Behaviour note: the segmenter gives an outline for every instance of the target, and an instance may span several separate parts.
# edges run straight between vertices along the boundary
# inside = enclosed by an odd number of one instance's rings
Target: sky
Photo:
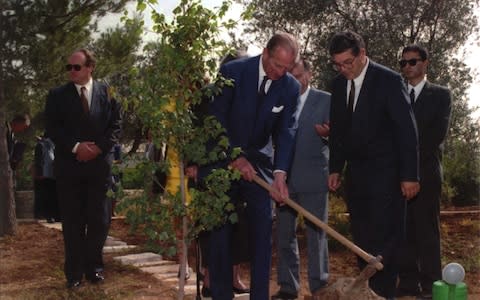
[[[464,53],[465,62],[471,69],[471,74],[474,79],[471,86],[467,92],[469,105],[471,107],[479,107],[472,117],[479,119],[480,123],[480,40],[472,34],[464,46],[460,49],[459,54]],[[172,10],[177,6],[180,1],[178,0],[158,0],[159,4],[156,5],[155,9],[167,16],[171,16]],[[119,15],[114,15],[110,14],[103,18],[100,24],[100,28],[105,28],[115,26],[119,21]],[[230,8],[230,9],[226,16],[228,18],[239,19],[242,8],[240,4],[234,3]],[[223,0],[202,0],[202,4],[206,7],[213,8],[220,6]],[[260,53],[261,49],[252,45],[248,50],[249,55],[255,55]],[[151,26],[151,21],[149,17],[149,12],[145,12],[145,25],[147,28]],[[135,11],[136,1],[128,4],[127,9],[132,12]],[[480,7],[475,12],[475,13],[480,24]],[[146,39],[153,37],[152,33],[146,33]]]

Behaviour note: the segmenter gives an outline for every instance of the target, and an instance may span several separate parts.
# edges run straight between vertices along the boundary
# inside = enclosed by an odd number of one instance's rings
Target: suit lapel
[[[315,101],[313,96],[313,92],[311,89],[308,94],[301,112],[299,118],[298,123],[302,123],[310,118],[310,117],[315,111],[314,112]]]
[[[420,114],[425,106],[428,105],[425,101],[430,98],[431,98],[432,92],[431,86],[429,82],[427,81],[424,86],[415,102],[414,111],[414,113],[416,116]]]
[[[71,103],[68,105],[70,105],[80,112],[83,112],[83,108],[81,103],[80,96],[76,87],[74,83],[72,82],[71,81],[68,87],[68,92],[69,96],[68,99],[70,99]]]
[[[92,88],[92,95],[89,113],[90,115],[94,115],[98,110],[99,112],[99,105],[100,97],[99,99],[100,93],[100,87],[96,81],[93,81]]]

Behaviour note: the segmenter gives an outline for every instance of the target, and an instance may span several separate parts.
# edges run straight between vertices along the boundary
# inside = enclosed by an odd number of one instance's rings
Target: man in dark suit
[[[397,296],[409,295],[414,296],[421,294],[422,298],[431,298],[433,282],[442,278],[441,269],[440,236],[439,225],[440,199],[442,180],[442,168],[441,164],[443,145],[447,133],[451,110],[451,95],[449,90],[445,87],[433,84],[427,81],[426,76],[428,64],[428,53],[426,49],[417,45],[410,45],[403,49],[400,64],[401,70],[408,83],[408,89],[410,96],[410,101],[416,120],[418,130],[420,155],[419,163],[420,169],[420,191],[418,195],[408,202],[406,223],[407,235],[407,240],[400,257],[400,281],[397,291]]]
[[[316,89],[309,86],[311,75],[309,62],[302,58],[295,66],[291,72],[301,85],[301,94],[296,113],[296,126],[297,130],[293,162],[289,173],[288,186],[291,198],[322,221],[327,223],[328,189],[327,183],[328,175],[328,163],[329,151],[326,138],[329,132],[330,94]],[[299,255],[296,234],[296,224],[297,212],[288,206],[280,206],[277,210],[277,220],[278,274],[277,279],[280,289],[271,299],[297,299],[299,288]],[[313,294],[328,284],[328,247],[325,232],[307,220],[306,224],[307,230],[308,277],[310,290]]]
[[[15,172],[19,163],[23,159],[23,155],[25,150],[26,144],[22,142],[17,141],[15,134],[20,133],[26,130],[30,125],[30,120],[29,116],[25,114],[26,115],[16,115],[9,124],[6,121],[6,131],[7,149],[9,161],[11,169]]]
[[[66,66],[70,79],[68,83],[49,91],[45,110],[47,127],[47,135],[55,142],[55,164],[54,169],[57,182],[57,190],[60,204],[65,251],[65,262],[64,269],[69,289],[80,286],[83,275],[94,284],[104,280],[102,250],[108,232],[110,204],[105,196],[110,182],[111,166],[113,159],[111,149],[118,141],[121,130],[121,117],[119,104],[109,96],[107,85],[91,79],[95,66],[95,59],[92,53],[85,49],[81,49],[70,55]]]
[[[406,199],[411,199],[419,191],[418,174],[418,156],[416,126],[408,101],[405,84],[399,74],[370,60],[366,55],[365,44],[361,36],[353,32],[348,31],[335,34],[331,41],[329,50],[333,67],[340,73],[332,82],[332,91],[330,119],[330,173],[328,181],[329,187],[333,192],[340,187],[340,176],[346,163],[346,199],[350,217],[352,235],[356,244],[373,255],[382,255],[385,269],[376,273],[369,281],[370,287],[379,295],[388,298],[394,297],[397,274],[394,255],[404,233]],[[364,267],[366,263],[359,260],[360,268]]]
[[[216,96],[210,106],[209,112],[224,126],[231,147],[240,147],[243,153],[229,165],[240,171],[243,179],[233,182],[229,195],[233,205],[242,200],[247,202],[247,214],[249,229],[249,244],[251,248],[250,264],[251,268],[250,299],[267,300],[269,295],[269,276],[271,256],[272,211],[268,192],[252,181],[255,173],[267,179],[273,173],[273,186],[280,191],[283,197],[288,196],[286,177],[293,153],[294,139],[293,125],[295,108],[299,94],[299,84],[288,72],[294,65],[298,54],[298,46],[294,37],[285,33],[277,33],[270,40],[260,56],[236,60],[223,65],[220,70],[221,75],[234,81],[234,86],[225,86],[220,95]],[[214,300],[232,299],[232,267],[230,246],[231,240],[231,224],[228,223],[211,231],[209,250],[209,268],[211,292]],[[273,163],[270,156],[261,151],[269,142],[271,135],[275,146],[275,155]]]

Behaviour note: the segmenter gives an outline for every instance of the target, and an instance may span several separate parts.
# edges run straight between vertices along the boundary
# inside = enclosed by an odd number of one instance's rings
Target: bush
[[[144,185],[144,177],[141,165],[137,165],[137,167],[132,167],[124,168],[121,172],[121,182],[123,189],[143,189]]]

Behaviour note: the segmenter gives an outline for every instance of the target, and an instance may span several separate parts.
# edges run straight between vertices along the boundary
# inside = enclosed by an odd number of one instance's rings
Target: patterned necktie
[[[85,87],[81,87],[81,93],[80,97],[82,106],[85,113],[87,114],[89,113],[89,109],[88,102],[86,95],[86,89]]]
[[[351,86],[348,98],[348,108],[347,106],[348,111],[348,115],[350,123],[351,123],[353,113],[353,109],[355,97],[355,84],[353,80],[351,80]]]
[[[412,108],[413,111],[415,104],[415,91],[412,87],[410,94],[410,104]]]
[[[261,98],[266,95],[265,89],[266,85],[267,80],[268,82],[268,78],[266,75],[264,76],[259,89],[258,94],[260,98]]]

